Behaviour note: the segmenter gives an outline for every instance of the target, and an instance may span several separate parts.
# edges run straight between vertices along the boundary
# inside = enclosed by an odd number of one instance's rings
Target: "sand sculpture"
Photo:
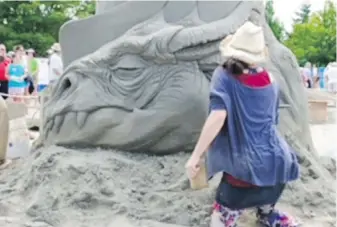
[[[312,148],[311,139],[309,134],[308,119],[304,89],[300,87],[300,79],[294,56],[273,37],[261,16],[262,3],[253,3],[233,2],[225,3],[193,2],[174,2],[138,3],[128,2],[108,3],[104,1],[98,3],[97,15],[87,20],[66,24],[60,32],[65,64],[69,65],[53,95],[52,100],[46,104],[45,121],[45,141],[62,145],[105,146],[127,151],[143,152],[160,154],[192,149],[208,111],[208,93],[209,81],[214,69],[221,60],[218,51],[219,41],[249,19],[266,27],[266,37],[270,54],[270,61],[266,66],[277,78],[283,89],[282,101],[292,107],[285,111],[281,120],[281,131],[296,139],[300,145]],[[136,7],[143,9],[123,23],[119,18],[118,29],[107,28],[114,25],[108,17],[118,18],[120,13],[132,13]],[[91,27],[90,23],[97,25],[101,31],[99,41],[95,32],[75,30],[76,26]],[[87,46],[85,56],[81,56],[82,48],[74,45],[78,40],[73,37],[75,33],[79,36],[88,38],[82,42]],[[102,39],[110,41],[98,44]],[[89,50],[94,45],[100,48]],[[97,102],[98,96],[101,102]]]
[[[195,143],[208,110],[208,87],[212,72],[221,60],[218,51],[219,41],[233,32],[248,19],[263,26],[270,56],[266,67],[271,71],[282,87],[282,102],[290,106],[280,110],[280,130],[297,150],[302,166],[301,180],[289,186],[280,205],[301,218],[310,226],[332,226],[335,222],[334,165],[330,159],[323,164],[313,148],[308,122],[307,101],[293,54],[276,40],[264,19],[262,2],[252,1],[225,1],[221,2],[173,1],[151,2],[129,1],[98,1],[96,15],[87,19],[70,22],[64,25],[60,32],[60,39],[66,71],[54,88],[45,106],[43,132],[40,138],[41,146],[28,161],[8,172],[2,187],[5,192],[0,194],[0,204],[6,215],[18,217],[11,222],[37,223],[43,226],[127,226],[162,227],[169,222],[175,226],[208,226],[210,214],[216,183],[211,183],[209,188],[198,191],[190,191],[184,167],[190,151]],[[254,226],[253,217],[248,216],[242,220],[244,226]],[[14,210],[13,204],[28,204]]]
[[[8,142],[9,132],[9,118],[8,109],[5,101],[0,95],[0,169],[1,169],[5,168],[8,164],[7,155]]]

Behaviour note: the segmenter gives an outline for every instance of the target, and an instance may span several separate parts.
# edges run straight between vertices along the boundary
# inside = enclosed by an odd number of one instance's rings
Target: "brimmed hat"
[[[15,54],[13,51],[9,51],[7,54],[7,56],[12,58]]]
[[[53,51],[60,52],[61,51],[61,47],[59,43],[54,43],[51,48]]]
[[[35,50],[31,48],[27,50],[27,53],[35,53]]]
[[[232,58],[237,59],[244,62],[248,64],[256,64],[266,62],[267,50],[265,45],[265,41],[262,27],[257,26],[251,22],[247,20],[233,35],[229,35],[224,39],[220,43],[220,50],[222,57],[227,58],[225,59]]]

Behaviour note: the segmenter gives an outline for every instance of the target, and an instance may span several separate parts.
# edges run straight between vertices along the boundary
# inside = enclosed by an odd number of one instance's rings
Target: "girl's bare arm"
[[[198,157],[201,157],[207,150],[223,126],[227,116],[227,111],[225,110],[213,110],[208,117],[204,125],[198,141],[192,154]]]

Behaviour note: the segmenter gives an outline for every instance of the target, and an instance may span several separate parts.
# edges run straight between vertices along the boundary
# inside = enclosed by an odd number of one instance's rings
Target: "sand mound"
[[[27,160],[18,161],[10,168],[2,172],[0,176],[0,226],[60,226],[64,227],[83,226],[119,226],[122,222],[124,227],[148,226],[162,227],[158,222],[169,223],[184,226],[194,226],[203,227],[208,226],[210,212],[217,180],[212,180],[210,188],[199,191],[191,191],[183,169],[189,154],[183,153],[161,157],[127,153],[108,150],[75,150],[58,147],[49,147],[37,151]],[[280,207],[292,212],[301,217],[305,221],[311,219],[305,226],[326,227],[335,225],[335,194],[333,188],[329,188],[329,184],[319,183],[325,181],[304,168],[301,182],[291,184],[283,197]],[[246,216],[242,218],[245,226],[253,226],[253,216]]]

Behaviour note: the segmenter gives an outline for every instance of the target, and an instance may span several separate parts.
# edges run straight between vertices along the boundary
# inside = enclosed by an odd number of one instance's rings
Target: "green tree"
[[[293,31],[288,40],[285,41],[286,46],[292,50],[296,56],[300,64],[302,64],[307,61],[321,65],[325,65],[330,62],[335,60],[336,56],[336,9],[334,4],[331,0],[327,0],[325,4],[324,10],[312,14],[309,18],[308,23],[298,24],[294,24]]]
[[[285,37],[285,29],[283,24],[276,18],[275,17],[274,4],[273,0],[269,0],[266,2],[265,13],[266,21],[273,32],[275,36],[279,41],[283,41]]]
[[[24,45],[27,48],[34,48],[38,54],[43,55],[45,54],[47,49],[55,42],[57,42],[59,29],[66,21],[76,18],[86,17],[89,15],[94,13],[94,1],[40,1],[36,0],[26,1],[0,1],[0,17],[2,21],[0,23],[0,41],[6,44],[9,50],[13,48],[13,46],[20,44]]]
[[[299,24],[308,23],[311,11],[311,4],[302,4],[302,5],[299,12],[296,12],[296,19],[295,17],[294,22],[295,24]]]

